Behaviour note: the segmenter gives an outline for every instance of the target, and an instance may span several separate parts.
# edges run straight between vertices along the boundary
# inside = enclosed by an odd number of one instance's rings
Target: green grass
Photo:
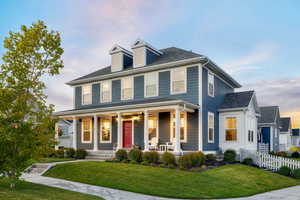
[[[42,158],[36,161],[36,162],[43,163],[49,163],[56,162],[71,161],[75,159],[71,158],[52,158],[48,157],[50,158]]]
[[[0,179],[0,199],[7,200],[62,200],[71,200],[69,199],[76,200],[103,200],[102,198],[90,195],[86,195],[81,193],[73,192],[55,188],[45,186],[31,183],[22,181],[18,182],[15,189],[13,190],[10,189],[7,180],[3,179]]]
[[[238,164],[224,166],[200,173],[190,172],[160,168],[138,165],[116,163],[98,162],[83,162],[79,163],[68,163],[57,166],[46,173],[46,176],[54,177],[95,185],[130,191],[140,193],[164,197],[183,198],[223,198],[247,196],[268,191],[296,185],[300,184],[300,181],[256,168]]]

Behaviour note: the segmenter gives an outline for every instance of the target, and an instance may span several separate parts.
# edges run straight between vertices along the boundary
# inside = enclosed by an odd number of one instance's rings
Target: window
[[[153,116],[149,116],[148,121],[148,125],[149,141],[152,142],[158,142],[158,134],[157,136],[158,130],[157,131],[158,127],[158,119],[157,115],[151,115]]]
[[[254,131],[250,130],[248,130],[248,140],[249,142],[253,142],[254,140]]]
[[[186,112],[181,112],[180,115],[180,141],[182,142],[186,142],[186,117],[187,119],[186,114],[187,116]],[[175,113],[172,113],[171,118],[171,127],[172,141],[175,141],[175,134],[176,124],[176,120]]]
[[[83,120],[82,118],[82,138],[81,136],[82,143],[91,143],[92,139],[92,120],[88,118],[84,118]]]
[[[209,143],[213,143],[214,141],[214,113],[208,112],[208,141]]]
[[[128,77],[121,79],[121,88],[122,86],[121,93],[121,99],[124,100],[128,100],[133,98],[133,77]]]
[[[156,72],[152,73],[145,74],[144,79],[144,85],[145,97],[149,97],[158,96],[158,73]]]
[[[225,127],[226,135],[225,137],[226,141],[236,141],[237,139],[237,121],[236,117],[228,117],[227,119],[226,117]]]
[[[100,98],[101,103],[110,102],[111,100],[111,81],[105,81],[101,83],[101,90],[100,88],[101,96],[100,94],[101,100]]]
[[[186,91],[186,68],[178,68],[171,70],[171,94],[185,93]]]
[[[214,75],[213,74],[209,72],[208,75],[208,95],[212,97],[214,97]]]
[[[100,123],[100,142],[103,143],[111,143],[112,126],[111,125],[112,121],[111,118],[101,118]]]
[[[91,104],[92,102],[92,96],[91,85],[86,85],[82,86],[82,104],[84,105]]]

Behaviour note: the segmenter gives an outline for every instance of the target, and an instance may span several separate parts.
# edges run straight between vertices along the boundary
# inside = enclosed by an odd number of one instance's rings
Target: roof
[[[287,132],[289,131],[291,118],[290,117],[286,117],[284,118],[280,118],[280,131],[283,132]]]
[[[292,136],[300,136],[300,129],[292,129]]]
[[[240,92],[230,93],[226,94],[222,104],[221,103],[220,109],[228,109],[239,108],[243,108],[248,107],[249,104],[251,100],[253,95],[254,95],[254,91],[243,91],[245,92]]]
[[[135,70],[143,68],[146,69],[146,67],[153,66],[161,65],[178,61],[181,61],[189,59],[195,59],[200,58],[197,60],[203,60],[203,63],[209,63],[206,61],[209,61],[211,65],[207,66],[209,68],[216,73],[222,78],[226,80],[232,85],[235,87],[241,87],[241,85],[233,79],[230,75],[225,72],[215,64],[206,57],[200,54],[194,53],[194,52],[174,47],[169,48],[158,50],[163,53],[145,67],[135,68],[132,67],[134,66],[129,66],[125,69],[122,70],[122,72],[128,72],[131,70],[135,69]],[[119,72],[111,72],[111,66],[107,66],[98,70],[68,82],[67,84],[72,85],[81,84],[86,82],[90,82],[105,75],[116,75],[116,76],[121,73]]]
[[[258,120],[259,125],[260,124],[264,124],[275,123],[276,118],[278,110],[279,110],[279,107],[277,106],[263,106],[265,107],[260,107],[260,110],[261,116]]]

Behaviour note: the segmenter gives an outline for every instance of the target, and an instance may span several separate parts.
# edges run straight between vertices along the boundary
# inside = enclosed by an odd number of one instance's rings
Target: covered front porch
[[[68,111],[55,114],[63,119],[69,119],[73,120],[73,145],[74,149],[81,148],[92,151],[102,151],[122,149],[140,148],[145,151],[162,151],[181,152],[187,150],[199,149],[197,140],[198,132],[198,106],[179,100],[173,100],[173,101],[150,103],[143,105],[139,104],[124,106],[105,107],[91,110],[91,109],[76,111]],[[84,111],[87,113],[82,113]]]

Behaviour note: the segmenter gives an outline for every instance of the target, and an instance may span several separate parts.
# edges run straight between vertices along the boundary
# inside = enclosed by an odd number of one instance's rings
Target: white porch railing
[[[258,145],[258,151],[262,153],[267,153],[265,154],[269,153],[270,150],[269,145],[270,144],[260,143]]]

